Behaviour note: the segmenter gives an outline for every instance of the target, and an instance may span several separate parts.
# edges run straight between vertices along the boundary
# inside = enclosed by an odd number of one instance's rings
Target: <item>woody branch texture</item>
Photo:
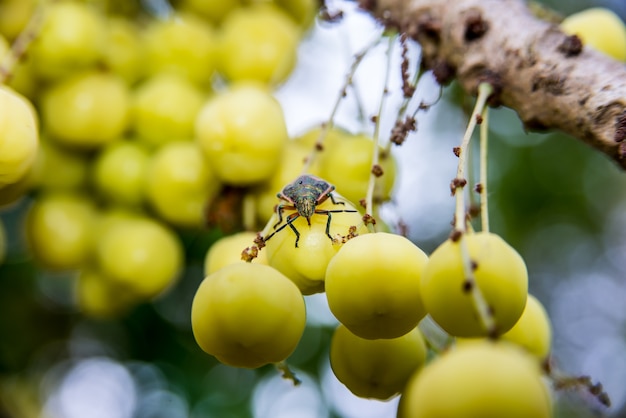
[[[359,0],[361,6],[387,27],[397,29],[419,43],[422,48],[422,65],[433,71],[440,82],[445,83],[455,78],[467,92],[474,95],[480,82],[490,81],[496,89],[490,104],[507,106],[515,110],[528,130],[558,129],[577,138],[608,155],[626,170],[626,66],[589,48],[582,47],[577,37],[564,35],[556,25],[536,18],[522,0]]]

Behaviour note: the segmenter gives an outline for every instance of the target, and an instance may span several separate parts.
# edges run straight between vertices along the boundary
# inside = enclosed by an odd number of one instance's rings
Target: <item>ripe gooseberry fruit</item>
[[[525,263],[519,254],[498,235],[490,233],[480,232],[463,235],[473,269],[474,279],[493,315],[497,332],[501,334],[511,329],[521,316],[527,299],[528,275]],[[459,337],[485,337],[488,333],[477,315],[467,283],[460,246],[461,242],[448,239],[433,252],[430,257],[421,280],[421,293],[426,310],[438,325],[451,335]]]
[[[127,84],[132,85],[142,76],[144,70],[143,65],[144,58],[140,40],[138,27],[128,19],[120,17],[110,16],[107,21],[107,38],[106,47],[104,53],[103,61],[106,68],[123,78]]]
[[[160,294],[173,284],[178,277],[183,264],[183,250],[181,242],[171,229],[151,218],[137,215],[135,216],[120,216],[116,219],[110,218],[99,228],[100,235],[96,248],[96,255],[97,265],[104,275],[133,294],[139,299],[150,299]]]
[[[185,227],[201,227],[204,223],[204,209],[206,205],[220,190],[220,185],[214,174],[210,169],[201,149],[195,142],[185,141],[177,141],[162,146],[153,156],[147,171],[146,191],[149,202],[163,219],[172,224]]]
[[[372,169],[373,145],[372,138],[363,134],[355,135],[344,133],[340,135],[334,135],[328,138],[328,146],[320,153],[319,164],[319,172],[321,176],[336,186],[346,198],[353,202],[358,202],[366,197]],[[377,200],[384,201],[390,198],[395,179],[395,163],[391,155],[387,155],[379,160],[379,165],[383,172],[382,176],[377,178],[375,184],[374,195]],[[379,147],[379,153],[382,153],[382,147]]]
[[[76,194],[60,193],[40,196],[33,204],[28,213],[26,221],[26,232],[29,245],[36,260],[48,268],[60,270],[74,269],[83,265],[91,254],[93,248],[94,230],[96,219],[96,210],[91,199]]]
[[[205,275],[209,275],[226,266],[235,263],[243,262],[241,255],[244,249],[251,246],[257,236],[257,233],[245,231],[232,235],[223,237],[212,244],[206,254],[204,264],[204,271]],[[268,264],[267,255],[267,251],[260,251],[257,257],[252,260],[253,263]]]
[[[0,33],[10,39],[14,39],[19,36],[30,20],[37,5],[36,1],[30,0],[7,0],[0,3]]]
[[[524,310],[520,318],[514,326],[507,332],[502,335],[501,338],[521,346],[528,350],[532,354],[542,360],[548,356],[551,346],[551,338],[552,334],[550,321],[547,313],[544,307],[534,296],[529,294]]]
[[[498,343],[485,340],[480,340],[460,345],[444,353],[413,375],[403,392],[399,405],[398,418],[436,418],[445,417],[468,418],[503,417],[512,418],[552,418],[552,399],[548,388],[542,379],[541,371],[535,359],[512,344],[502,342]]]
[[[0,85],[0,187],[17,182],[31,169],[35,160],[39,145],[38,126],[35,110],[27,99],[9,88]]]
[[[33,169],[33,183],[35,187],[46,190],[55,190],[68,191],[81,189],[87,182],[90,160],[82,153],[68,149],[48,140],[42,139],[35,163]]]
[[[213,22],[218,23],[222,21],[230,12],[242,6],[242,0],[222,0],[218,1],[196,0],[183,0],[182,4],[183,8],[188,9],[190,11],[208,19]]]
[[[566,33],[572,35],[577,35],[582,41],[586,45],[596,50],[621,61],[626,61],[626,28],[621,18],[609,9],[597,7],[598,8],[590,8],[566,17],[560,25],[561,29]]]
[[[144,200],[146,175],[150,158],[148,151],[135,141],[116,141],[108,146],[96,156],[93,172],[93,180],[96,187],[101,194],[111,202],[130,206],[139,207]]]
[[[146,72],[150,75],[166,72],[176,74],[202,87],[209,85],[215,66],[215,56],[216,42],[212,27],[200,17],[192,14],[173,14],[164,19],[153,19],[147,27],[143,37],[146,62]]]
[[[297,26],[287,14],[274,5],[264,4],[235,10],[226,17],[222,24],[220,32],[218,70],[228,79],[232,81],[250,80],[272,85],[278,84],[286,79],[295,65],[300,34]]]
[[[52,86],[43,96],[41,107],[42,119],[51,137],[66,145],[82,148],[93,148],[101,146],[119,139],[127,127],[129,119],[129,106],[130,100],[128,88],[120,78],[113,74],[93,71],[69,77]]]
[[[153,147],[178,140],[192,140],[194,133],[194,126],[196,118],[206,99],[205,93],[188,80],[178,75],[163,73],[154,76],[144,82],[133,92],[132,105],[133,126],[139,140]]]
[[[411,331],[426,314],[420,293],[420,279],[428,258],[426,254],[408,239],[398,235],[380,232],[362,235],[349,240],[338,252],[329,263],[326,273],[325,289],[330,309],[337,319],[356,335],[365,339],[397,338]]]
[[[200,285],[193,299],[191,316],[193,332],[198,345],[206,352],[214,356],[222,363],[236,367],[255,368],[285,360],[295,349],[304,331],[305,325],[305,305],[302,295],[294,284],[278,271],[268,266],[256,263],[237,263],[226,266],[207,276]]]
[[[104,20],[96,9],[85,3],[69,1],[54,2],[46,11],[39,35],[33,43],[31,52],[38,75],[47,79],[54,79],[62,77],[73,72],[91,67],[102,57],[106,44],[106,28]]]
[[[228,184],[242,186],[261,182],[270,178],[279,163],[288,135],[282,108],[269,91],[259,85],[246,83],[232,86],[227,90],[210,99],[199,113],[196,122],[196,138],[206,155],[212,169],[220,180]]]
[[[416,328],[402,336],[397,338],[372,340],[364,339],[354,335],[344,326],[340,324],[336,329],[331,339],[330,352],[330,361],[333,372],[337,378],[341,382],[354,394],[359,397],[386,400],[400,393],[413,373],[425,364],[427,351],[426,344],[420,331]]]

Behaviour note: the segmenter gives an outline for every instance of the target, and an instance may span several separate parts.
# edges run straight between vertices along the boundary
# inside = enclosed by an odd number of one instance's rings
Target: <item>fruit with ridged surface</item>
[[[304,299],[295,285],[278,271],[266,265],[251,263],[237,263],[226,266],[206,277],[198,289],[193,300],[191,317],[194,336],[199,346],[206,352],[214,356],[222,363],[236,367],[255,368],[285,360],[295,349],[305,328],[305,310]]]

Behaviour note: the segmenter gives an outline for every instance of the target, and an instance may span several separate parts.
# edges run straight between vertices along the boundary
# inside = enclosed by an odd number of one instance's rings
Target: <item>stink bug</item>
[[[332,193],[336,188],[324,180],[311,175],[301,175],[294,181],[285,186],[276,196],[284,201],[277,205],[276,212],[279,218],[278,222],[273,227],[274,231],[263,240],[267,241],[273,236],[288,226],[292,229],[296,236],[295,247],[298,247],[298,242],[301,235],[292,222],[299,217],[306,218],[308,225],[311,225],[310,218],[315,214],[320,214],[328,216],[325,233],[333,241],[334,241],[330,233],[330,228],[332,217],[331,213],[350,212],[358,212],[351,209],[331,210],[327,210],[317,209],[317,206],[330,198],[333,204],[338,205],[345,205],[345,202],[337,201]],[[286,223],[277,229],[276,228],[283,220],[283,210],[297,210],[286,217]]]

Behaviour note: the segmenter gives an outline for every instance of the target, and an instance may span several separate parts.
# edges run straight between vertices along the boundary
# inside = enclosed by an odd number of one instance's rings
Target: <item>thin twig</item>
[[[13,43],[9,52],[4,58],[0,64],[0,85],[4,84],[11,79],[14,73],[16,65],[24,58],[30,45],[37,37],[40,34],[47,8],[53,0],[42,0],[31,16],[29,21]]]
[[[310,169],[313,162],[317,156],[323,149],[323,143],[325,138],[334,125],[334,119],[341,103],[344,97],[346,97],[348,87],[352,85],[354,74],[368,52],[380,42],[381,37],[377,36],[375,40],[370,43],[353,57],[353,61],[347,74],[343,85],[338,95],[328,119],[325,123],[322,124],[322,128],[312,150],[306,158],[302,170],[302,174],[306,174]]]
[[[372,161],[366,197],[365,214],[365,219],[373,219],[374,205],[373,206],[375,185],[379,177],[384,174],[379,163],[379,142],[381,118],[389,89],[389,82],[391,70],[391,61],[393,49],[395,42],[395,37],[390,36],[386,54],[387,58],[387,63],[383,91],[379,105],[378,112],[375,118],[375,124],[373,136],[373,141]],[[375,222],[366,222],[369,228],[373,231]]]
[[[489,336],[493,336],[496,332],[496,325],[491,311],[481,291],[476,282],[473,269],[473,263],[470,256],[465,237],[467,230],[467,219],[465,209],[465,200],[464,187],[467,182],[465,178],[466,163],[466,159],[469,143],[477,123],[478,119],[486,105],[487,99],[493,91],[493,87],[487,83],[480,83],[478,90],[478,96],[475,107],[472,113],[460,147],[456,151],[459,158],[457,171],[457,175],[453,182],[452,190],[456,197],[456,205],[454,227],[456,232],[459,236],[458,241],[461,253],[464,277],[475,309],[482,326]]]
[[[489,108],[485,107],[482,114],[482,118],[480,130],[480,186],[479,190],[480,196],[481,218],[481,230],[487,234],[489,231],[488,194],[488,187],[487,189],[488,181],[487,175],[488,159],[488,120]]]

